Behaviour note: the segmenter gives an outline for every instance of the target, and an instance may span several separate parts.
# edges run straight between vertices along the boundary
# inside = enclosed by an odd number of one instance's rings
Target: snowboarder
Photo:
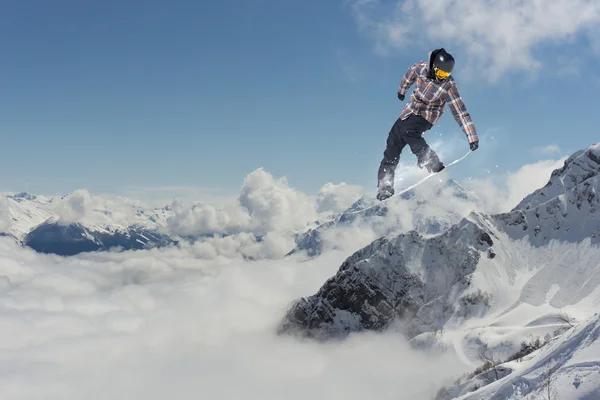
[[[425,168],[430,172],[439,172],[445,168],[435,152],[428,145],[422,136],[424,132],[430,129],[442,116],[447,103],[455,119],[466,135],[472,152],[478,148],[478,138],[475,127],[458,91],[456,83],[451,74],[455,64],[454,57],[443,48],[430,51],[427,62],[423,61],[411,65],[403,77],[398,92],[398,97],[400,101],[404,100],[406,92],[416,80],[416,86],[403,111],[389,132],[383,157],[378,172],[378,189],[377,200],[384,200],[394,195],[394,177],[400,154],[404,147],[408,144],[412,153],[417,156],[417,164],[419,168]]]

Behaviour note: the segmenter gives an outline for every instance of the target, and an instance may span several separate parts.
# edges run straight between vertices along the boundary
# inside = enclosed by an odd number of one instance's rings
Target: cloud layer
[[[343,182],[340,184],[327,183],[320,189],[316,200],[317,212],[322,213],[337,213],[342,212],[359,199],[362,193],[362,188],[359,186],[347,184]]]
[[[273,256],[286,254],[294,245],[294,235],[313,227],[318,219],[345,209],[359,198],[362,188],[343,183],[338,184],[328,183],[323,186],[316,197],[305,194],[291,187],[284,177],[275,177],[260,167],[245,178],[238,197],[234,201],[222,202],[218,205],[200,203],[187,206],[176,199],[172,205],[174,214],[168,222],[170,232],[179,235],[224,235],[264,249]],[[263,237],[260,243],[255,241],[256,236]],[[258,256],[253,249],[249,256]]]
[[[191,249],[174,249],[119,253],[92,254],[66,259],[35,254],[5,239],[0,239],[0,325],[4,334],[0,346],[0,360],[4,373],[0,375],[0,387],[5,398],[118,399],[210,398],[277,399],[363,399],[367,397],[408,399],[431,398],[440,382],[461,368],[453,356],[438,357],[413,351],[398,334],[358,335],[343,343],[322,344],[275,336],[274,329],[291,301],[299,296],[314,292],[337,268],[344,256],[333,253],[321,259],[299,264],[297,260],[243,262],[222,257],[210,261],[198,260]]]
[[[94,195],[85,189],[78,189],[67,195],[53,201],[52,207],[52,211],[57,214],[59,224],[67,224],[80,222],[88,224],[96,224],[102,226],[106,224],[117,224],[126,226],[136,220],[136,206],[141,204],[137,201],[120,197],[113,198]]]
[[[169,233],[184,236],[208,235],[206,239],[201,239],[194,245],[201,256],[210,259],[221,255],[240,256],[251,259],[266,258],[280,258],[294,248],[296,235],[314,227],[319,219],[344,210],[360,197],[362,188],[344,183],[327,183],[320,190],[316,197],[308,195],[290,187],[285,177],[277,178],[260,167],[248,175],[244,180],[237,198],[228,202],[223,201],[216,205],[204,203],[185,204],[177,199],[171,204],[174,214],[168,221]]]
[[[475,2],[470,0],[418,0],[383,2],[376,0],[355,0],[349,1],[360,28],[375,40],[377,52],[384,53],[414,45],[443,47],[460,56],[465,55],[461,70],[496,81],[504,74],[516,70],[530,72],[539,68],[541,64],[536,52],[538,47],[569,43],[579,34],[587,34],[595,46],[594,33],[600,20],[600,2],[593,0],[564,0],[542,1],[518,0],[483,0]]]

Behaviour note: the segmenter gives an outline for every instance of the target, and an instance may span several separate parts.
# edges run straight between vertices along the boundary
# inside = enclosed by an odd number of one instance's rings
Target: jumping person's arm
[[[407,71],[403,77],[400,85],[398,89],[398,95],[403,98],[410,87],[415,81],[417,77],[417,69],[420,63],[415,63],[409,67]]]
[[[478,137],[475,126],[467,109],[460,95],[456,86],[454,85],[447,91],[447,103],[455,119],[467,137],[469,143],[478,142]]]

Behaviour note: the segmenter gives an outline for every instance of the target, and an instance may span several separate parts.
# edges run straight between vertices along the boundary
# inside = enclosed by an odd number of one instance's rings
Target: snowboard
[[[470,149],[465,155],[458,159],[453,161],[445,166],[445,168],[441,171],[437,172],[433,172],[423,178],[417,182],[399,192],[393,193],[395,194],[386,199],[382,200],[384,202],[390,198],[408,192],[408,191],[413,189],[421,184],[430,178],[445,170],[449,167],[461,161],[468,156],[471,152]]]
[[[400,191],[396,192],[391,196],[383,200],[376,200],[379,202],[371,206],[361,210],[361,212],[366,210],[377,206],[381,203],[384,203],[390,199],[397,196],[405,193],[413,189],[421,184],[430,178],[444,171],[449,167],[461,161],[467,157],[472,151],[470,149],[465,155],[457,159],[446,165],[442,171],[437,172],[433,172],[429,174],[423,178],[412,185]]]

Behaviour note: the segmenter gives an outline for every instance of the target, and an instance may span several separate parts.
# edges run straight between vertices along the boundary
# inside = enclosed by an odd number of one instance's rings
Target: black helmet
[[[455,63],[454,57],[443,48],[432,51],[432,55],[431,65],[432,69],[431,74],[439,79],[445,79],[449,77],[453,70]]]

